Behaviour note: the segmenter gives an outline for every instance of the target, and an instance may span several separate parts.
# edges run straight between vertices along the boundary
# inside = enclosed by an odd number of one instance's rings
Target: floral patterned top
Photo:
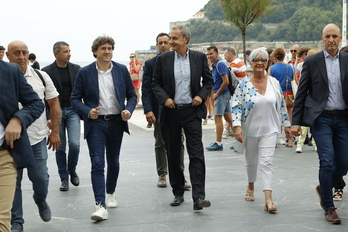
[[[237,126],[241,126],[244,131],[248,131],[250,115],[252,114],[253,109],[255,102],[256,94],[258,91],[253,85],[250,80],[243,80],[237,87],[233,96],[232,101],[232,109],[233,127]],[[276,109],[279,114],[279,118],[283,127],[289,127],[291,126],[287,112],[285,102],[279,82],[273,76],[268,76],[270,82],[275,93],[276,97]]]

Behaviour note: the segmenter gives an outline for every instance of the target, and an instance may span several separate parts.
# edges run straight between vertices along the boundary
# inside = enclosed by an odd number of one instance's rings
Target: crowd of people
[[[348,158],[345,154],[345,145],[348,141],[348,77],[346,48],[338,49],[342,38],[339,28],[334,24],[327,24],[322,33],[323,50],[319,51],[306,47],[293,46],[290,50],[292,56],[289,62],[285,61],[286,51],[282,48],[269,49],[261,48],[246,51],[247,63],[238,58],[238,51],[229,47],[224,53],[224,60],[220,58],[218,46],[210,46],[205,53],[190,50],[188,46],[191,36],[189,27],[179,25],[172,27],[170,33],[161,33],[155,38],[159,54],[142,64],[135,53],[130,54],[129,68],[112,60],[115,42],[110,36],[99,36],[92,42],[91,51],[96,61],[84,67],[70,62],[70,45],[62,40],[53,45],[54,62],[40,70],[35,54],[29,53],[29,49],[25,42],[16,40],[8,44],[6,54],[4,47],[0,46],[0,85],[6,84],[2,93],[0,114],[0,231],[21,232],[24,227],[21,187],[23,168],[27,169],[29,179],[32,183],[33,197],[42,220],[48,222],[51,218],[51,210],[46,200],[48,191],[47,148],[55,151],[57,167],[61,183],[59,190],[65,192],[69,191],[69,177],[72,185],[79,186],[80,182],[77,169],[80,147],[80,120],[84,121],[84,137],[88,146],[91,165],[91,179],[95,202],[95,210],[91,215],[91,219],[97,221],[109,219],[107,208],[114,208],[118,206],[115,193],[120,169],[120,151],[124,132],[129,133],[128,122],[141,99],[146,120],[154,129],[156,166],[158,177],[157,187],[167,187],[167,174],[174,198],[169,206],[180,206],[184,201],[185,190],[192,188],[193,211],[211,207],[211,202],[206,199],[205,188],[206,171],[201,127],[206,124],[206,120],[213,115],[215,124],[216,141],[206,148],[209,152],[223,150],[222,140],[224,132],[232,129],[236,140],[243,146],[239,151],[245,155],[247,181],[245,201],[254,202],[254,186],[259,168],[264,192],[264,210],[274,214],[278,209],[272,199],[273,159],[282,134],[286,137],[285,145],[290,148],[295,144],[294,138],[298,138],[296,152],[301,153],[308,133],[312,135],[312,144],[319,157],[319,184],[316,188],[327,221],[333,224],[340,224],[341,220],[336,211],[333,200],[341,200],[345,184],[343,178],[348,168]],[[185,146],[189,157],[189,171],[191,185],[187,182],[184,173],[184,152]],[[9,62],[1,61],[5,53]],[[140,75],[142,67],[144,72],[142,81]]]

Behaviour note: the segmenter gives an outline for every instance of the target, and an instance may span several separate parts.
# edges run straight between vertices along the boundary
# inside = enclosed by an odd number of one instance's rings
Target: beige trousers
[[[16,165],[10,153],[6,150],[2,150],[0,153],[0,232],[10,232],[11,210],[15,192],[17,173]]]

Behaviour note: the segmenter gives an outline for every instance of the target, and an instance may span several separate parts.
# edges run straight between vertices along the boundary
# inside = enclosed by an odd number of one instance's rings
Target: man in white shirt
[[[49,149],[56,150],[60,144],[59,132],[61,112],[58,96],[59,95],[50,78],[45,72],[38,71],[41,75],[41,76],[29,65],[28,60],[29,51],[27,45],[21,41],[12,41],[8,46],[6,54],[10,62],[18,64],[28,83],[33,87],[34,91],[38,94],[40,99],[47,102],[50,108],[50,120],[47,121],[45,110],[41,115],[28,129],[29,140],[35,157],[36,166],[34,167],[27,168],[28,176],[32,183],[34,192],[33,196],[34,200],[38,207],[41,219],[46,222],[50,221],[51,217],[51,211],[46,201],[48,190],[48,186],[49,178],[47,164],[47,151],[46,142]],[[23,169],[18,169],[17,180],[17,185],[12,210],[12,217],[11,222],[12,226],[11,231],[13,232],[22,231],[24,222],[23,216],[22,201],[21,182],[23,174]],[[47,142],[45,140],[48,135]],[[49,130],[48,126],[50,127],[51,131]]]

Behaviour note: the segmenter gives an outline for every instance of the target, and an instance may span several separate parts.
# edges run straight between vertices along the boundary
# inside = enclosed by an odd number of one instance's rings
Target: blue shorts
[[[230,105],[231,94],[228,92],[220,94],[218,98],[214,100],[214,109],[215,115],[222,115],[233,112],[232,111],[231,104]]]

